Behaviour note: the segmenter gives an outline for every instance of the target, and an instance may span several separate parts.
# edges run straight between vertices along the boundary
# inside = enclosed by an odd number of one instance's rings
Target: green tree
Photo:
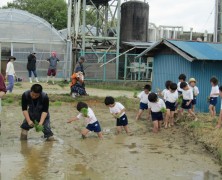
[[[14,8],[18,9],[25,10],[40,17],[44,19],[54,26],[55,28],[59,30],[67,27],[67,5],[65,1],[63,0],[15,0],[11,3],[8,3],[7,6],[3,7],[4,8]]]

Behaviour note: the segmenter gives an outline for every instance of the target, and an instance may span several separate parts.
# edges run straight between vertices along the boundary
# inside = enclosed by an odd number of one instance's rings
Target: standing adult
[[[8,62],[6,68],[6,78],[8,81],[8,87],[7,85],[6,90],[10,92],[11,94],[14,86],[14,79],[16,75],[15,72],[14,68],[14,64],[13,64],[16,59],[14,56],[10,56],[8,60]]]
[[[1,103],[1,99],[5,94],[7,92],[6,87],[4,81],[4,79],[1,73],[0,76],[0,114],[2,109]]]
[[[53,136],[53,132],[51,131],[50,124],[49,104],[49,99],[46,93],[44,93],[41,85],[40,84],[36,84],[32,85],[31,90],[25,91],[22,96],[22,109],[25,119],[20,127],[22,128],[20,140],[27,140],[27,135],[29,130],[34,127],[34,121],[37,121],[38,125],[43,127],[44,138],[48,140],[54,140]]]
[[[52,82],[54,85],[54,81],[56,74],[57,66],[57,62],[61,61],[57,58],[56,53],[54,50],[51,54],[51,58],[50,56],[47,60],[49,62],[49,66],[47,76],[47,84],[49,79],[52,75]]]
[[[80,56],[78,61],[75,66],[74,72],[76,73],[80,71],[81,72],[82,72],[85,77],[85,74],[83,64],[85,61],[85,57],[84,56]]]
[[[27,58],[28,58],[27,67],[27,68],[29,75],[29,80],[31,84],[32,82],[32,72],[35,78],[36,82],[39,82],[37,77],[36,68],[36,56],[35,56],[36,54],[33,50]]]

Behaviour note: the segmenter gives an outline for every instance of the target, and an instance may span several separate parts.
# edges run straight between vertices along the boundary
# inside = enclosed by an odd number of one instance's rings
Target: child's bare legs
[[[174,126],[174,115],[175,111],[171,111],[170,114],[170,125],[173,126]]]
[[[139,120],[143,112],[142,108],[141,110],[140,108],[139,111],[136,117],[136,120]]]
[[[196,121],[196,116],[194,112],[193,113],[192,109],[188,109],[188,113],[192,116],[193,116]]]
[[[124,126],[123,127],[125,131],[128,135],[133,135],[133,133],[131,133],[128,127],[128,125]]]
[[[165,118],[165,128],[167,128],[169,123],[170,115],[170,109],[167,109],[166,115]]]
[[[117,126],[117,130],[116,128],[117,132],[115,133],[120,134],[122,131],[122,126]]]
[[[154,120],[156,121],[153,121],[153,133],[157,133],[159,128],[159,124],[158,120]],[[161,121],[160,122],[161,124]]]
[[[158,121],[158,131],[162,130],[161,129],[162,121]]]
[[[211,105],[209,105],[209,109],[211,117],[215,117],[216,113],[215,106]]]
[[[195,112],[195,105],[193,104],[191,109],[192,109],[193,112]]]
[[[97,134],[100,139],[104,139],[103,138],[102,132],[98,132]]]
[[[87,129],[83,129],[81,132],[83,138],[86,138],[86,136],[90,131]]]

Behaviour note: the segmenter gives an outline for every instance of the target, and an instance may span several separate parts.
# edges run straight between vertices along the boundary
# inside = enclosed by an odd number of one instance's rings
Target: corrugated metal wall
[[[184,73],[189,77],[191,72],[191,63],[182,57],[178,55],[167,55],[161,54],[154,56],[153,71],[152,91],[156,92],[157,88],[161,89],[161,90],[165,88],[165,81],[170,80],[176,83],[178,82],[178,78],[179,74]]]
[[[193,61],[192,64],[191,76],[195,77],[195,78],[197,81],[197,87],[198,87],[200,91],[200,95],[198,97],[197,102],[198,106],[197,107],[199,111],[204,112],[208,112],[208,107],[207,98],[210,94],[211,88],[210,79],[212,76],[216,76],[219,80],[219,85],[222,85],[222,61]],[[217,114],[219,112],[220,108],[220,99],[218,98],[217,110]]]
[[[165,88],[165,81],[170,80],[177,83],[179,74],[184,73],[187,77],[187,81],[188,81],[190,77],[194,77],[198,80],[197,86],[199,87],[200,93],[197,100],[197,105],[196,110],[202,112],[208,112],[208,108],[207,97],[210,94],[211,86],[209,81],[212,76],[217,76],[219,79],[221,85],[222,83],[222,62],[216,61],[218,62],[208,61],[196,61],[192,62],[192,63],[182,57],[178,55],[172,55],[156,54],[156,56],[154,56],[153,71],[152,91],[157,93],[157,88],[161,89],[161,90]],[[219,98],[218,100],[217,108],[217,112],[219,112],[220,102]]]

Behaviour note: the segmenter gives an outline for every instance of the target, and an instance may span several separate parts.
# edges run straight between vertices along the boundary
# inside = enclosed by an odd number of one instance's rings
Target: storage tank
[[[129,42],[130,41],[134,41],[147,42],[148,38],[148,27],[149,21],[148,23],[149,15],[149,7],[148,3],[146,3],[138,1],[130,1],[123,3],[121,6],[121,18],[120,37],[120,42],[125,41]]]

